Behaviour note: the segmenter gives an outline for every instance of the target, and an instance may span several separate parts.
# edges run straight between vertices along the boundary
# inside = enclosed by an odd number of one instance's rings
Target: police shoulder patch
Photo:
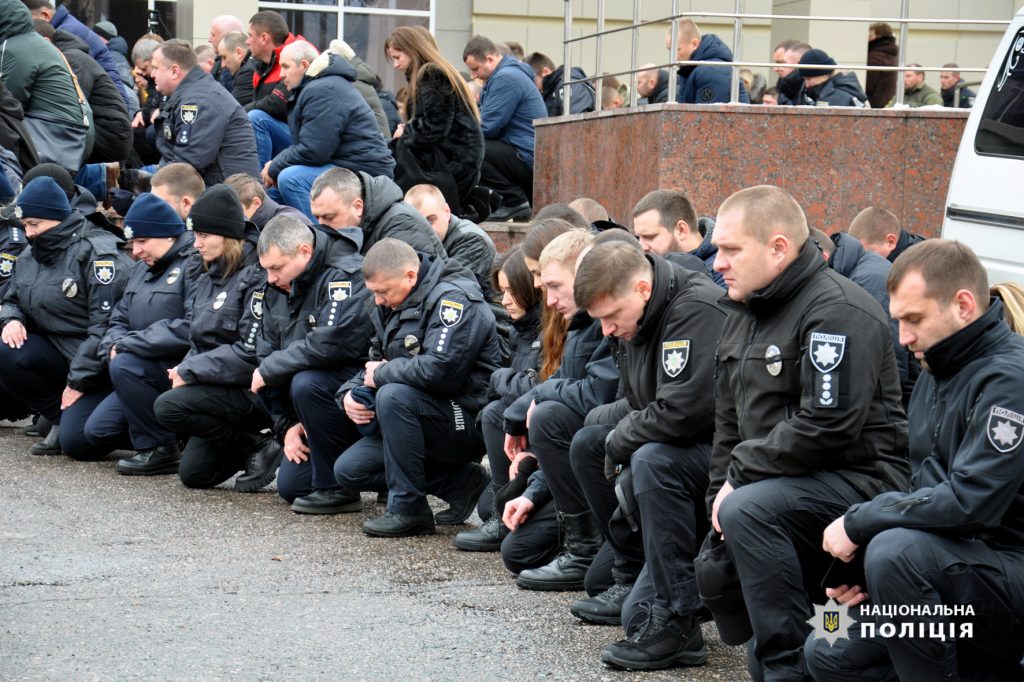
[[[111,283],[115,278],[116,270],[115,261],[111,260],[96,260],[94,263],[94,274],[97,280],[100,284],[107,285]]]
[[[333,301],[343,301],[350,297],[351,295],[352,286],[351,281],[333,281],[328,284],[328,292],[329,298]]]
[[[843,359],[847,337],[843,335],[839,335],[828,333],[812,332],[808,350],[810,359],[813,365],[819,372],[828,373],[836,369]]]
[[[675,340],[662,343],[662,365],[665,372],[669,377],[673,378],[679,375],[685,367],[688,361],[691,340]]]
[[[250,309],[254,317],[258,320],[262,318],[263,314],[264,291],[254,291],[250,300]]]
[[[15,263],[17,259],[17,256],[9,253],[2,253],[0,256],[0,278],[6,279],[10,277],[13,273]]]
[[[454,327],[460,322],[463,316],[464,309],[464,305],[460,303],[445,299],[440,300],[439,314],[440,320],[446,327]]]
[[[993,406],[989,414],[986,431],[989,442],[996,450],[1002,453],[1007,453],[1015,449],[1019,446],[1024,435],[1024,416],[1014,411],[998,406]]]
[[[192,124],[197,118],[199,109],[198,105],[182,105],[180,108],[180,117],[183,123],[188,124]]]

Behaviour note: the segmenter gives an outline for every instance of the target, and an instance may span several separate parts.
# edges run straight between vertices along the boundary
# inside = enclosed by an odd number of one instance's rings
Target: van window
[[[989,94],[975,140],[975,149],[978,154],[1024,158],[1024,27],[1018,30],[996,75],[995,81]]]

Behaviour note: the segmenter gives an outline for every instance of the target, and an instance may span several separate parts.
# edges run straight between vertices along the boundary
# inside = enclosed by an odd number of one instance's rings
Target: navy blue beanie
[[[72,212],[66,193],[52,177],[42,176],[34,179],[24,186],[17,199],[17,206],[21,217],[62,221],[68,218]]]
[[[830,67],[835,67],[837,62],[821,49],[812,49],[803,54],[800,60],[798,69],[799,73],[802,78],[811,78],[824,75],[829,75],[833,73],[835,69]]]
[[[163,200],[150,193],[144,193],[139,195],[131,205],[124,218],[124,233],[126,238],[144,238],[179,237],[185,230],[185,224],[171,206]]]
[[[359,386],[352,389],[350,393],[353,400],[361,404],[368,409],[375,411],[375,397],[376,389],[365,386]],[[376,416],[372,421],[366,424],[362,424],[356,425],[358,432],[365,437],[370,437],[378,435],[379,431],[379,424]]]

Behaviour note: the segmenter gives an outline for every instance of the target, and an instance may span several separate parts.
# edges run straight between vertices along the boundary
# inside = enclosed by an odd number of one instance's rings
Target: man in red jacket
[[[245,106],[255,135],[260,168],[281,151],[293,143],[287,121],[289,91],[281,77],[280,54],[283,48],[296,40],[305,40],[301,37],[291,34],[285,21],[279,13],[271,10],[264,10],[253,15],[249,21],[247,42],[256,66],[253,76],[254,100]]]

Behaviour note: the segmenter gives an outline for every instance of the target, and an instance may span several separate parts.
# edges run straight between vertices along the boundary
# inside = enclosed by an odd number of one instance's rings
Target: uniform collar
[[[746,306],[752,314],[759,317],[771,314],[795,296],[809,279],[819,272],[827,268],[827,264],[821,256],[818,246],[809,237],[801,249],[796,259],[774,280],[767,286],[753,293],[746,301]]]
[[[1012,332],[1005,322],[1002,301],[992,296],[989,308],[981,317],[965,327],[935,344],[925,352],[924,359],[928,366],[928,371],[939,379],[948,378],[958,373],[971,361],[986,354],[1004,343]]]

